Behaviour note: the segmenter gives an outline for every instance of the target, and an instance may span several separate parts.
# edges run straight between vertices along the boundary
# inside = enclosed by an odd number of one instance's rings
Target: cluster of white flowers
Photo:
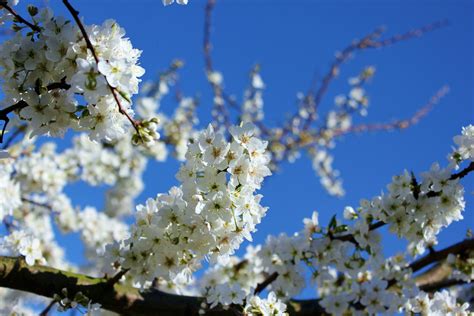
[[[16,254],[25,256],[27,264],[44,263],[57,267],[69,267],[64,260],[64,250],[56,243],[51,219],[54,218],[59,228],[64,232],[80,232],[89,260],[98,261],[97,253],[102,253],[105,244],[124,239],[128,236],[127,226],[119,220],[89,207],[82,211],[78,208],[74,208],[70,200],[63,192],[66,185],[78,179],[82,179],[92,185],[108,184],[113,186],[107,194],[107,204],[105,213],[114,216],[131,213],[133,198],[142,190],[141,177],[144,169],[145,159],[140,153],[140,149],[131,145],[130,141],[121,140],[111,144],[99,144],[91,141],[83,134],[74,139],[74,146],[62,153],[57,153],[54,143],[45,143],[35,152],[33,142],[21,143],[11,148],[13,158],[0,160],[0,173],[8,186],[2,193],[5,200],[0,205],[0,214],[10,232],[4,239],[5,251],[11,255]],[[126,190],[122,188],[129,185]]]
[[[235,256],[230,257],[228,261],[218,263],[207,269],[204,275],[199,281],[199,286],[202,295],[206,297],[207,302],[211,308],[219,304],[228,305],[232,303],[237,304],[243,304],[245,298],[254,293],[255,284],[264,281],[263,270],[260,265],[255,264],[254,260],[258,260],[257,253],[261,247],[254,248],[248,245],[246,254],[243,260]]]
[[[468,254],[463,254],[463,256],[451,254],[447,257],[447,263],[453,270],[451,276],[454,279],[461,280],[467,282],[471,282],[474,278],[474,251],[470,251],[466,253]]]
[[[136,222],[132,229],[131,237],[122,243],[108,246],[106,254],[114,268],[119,266],[130,270],[129,274],[142,286],[155,278],[172,279],[182,273],[188,274],[197,268],[204,257],[209,256],[215,261],[228,259],[239,246],[245,238],[251,241],[251,234],[267,210],[260,205],[261,195],[254,195],[255,190],[259,189],[264,177],[268,176],[270,172],[267,166],[269,158],[265,152],[266,143],[255,137],[255,129],[250,123],[240,127],[234,127],[229,130],[233,137],[230,143],[226,141],[222,133],[216,133],[210,125],[189,146],[186,155],[187,160],[176,176],[182,183],[181,187],[173,187],[168,194],[159,194],[156,199],[148,199],[145,205],[137,206]]]
[[[0,288],[0,315],[13,316],[34,316],[38,314],[35,311],[27,305],[33,301],[35,301],[35,296],[31,295],[27,295],[23,292],[11,290],[10,289]]]
[[[94,207],[86,207],[83,211],[78,214],[78,222],[77,226],[81,233],[81,237],[90,257],[93,258],[98,255],[103,254],[106,244],[125,239],[129,236],[127,225],[113,218],[108,217],[104,212],[98,212]]]
[[[449,159],[455,162],[456,165],[465,160],[474,161],[474,127],[472,124],[462,128],[462,134],[455,137],[454,142],[456,143],[457,147],[451,155],[450,153]]]
[[[17,255],[21,255],[25,257],[25,260],[28,265],[33,265],[36,263],[42,264],[47,263],[43,256],[40,246],[40,240],[20,230],[16,230],[7,236],[3,238],[2,246],[8,249],[13,253]]]
[[[244,91],[244,99],[242,105],[242,109],[241,120],[245,122],[255,122],[262,121],[264,117],[263,104],[263,89],[266,87],[260,75],[260,68],[257,64],[253,69],[250,74],[250,87]]]
[[[3,219],[6,215],[11,215],[13,210],[21,205],[20,187],[18,183],[12,179],[13,165],[11,159],[0,159],[0,219]]]
[[[71,168],[72,163],[64,156],[57,154],[55,144],[51,143],[47,143],[40,147],[38,151],[27,154],[18,158],[15,162],[15,168],[14,177],[21,187],[22,192],[39,193],[43,193],[52,196],[62,191],[73,171],[74,167]]]
[[[367,115],[367,109],[369,101],[363,86],[375,73],[375,68],[372,66],[368,66],[358,76],[348,79],[351,89],[347,95],[342,94],[335,97],[336,110],[330,111],[323,122],[323,127],[319,130],[320,137],[315,145],[309,148],[308,152],[313,162],[313,168],[317,173],[320,178],[321,185],[327,190],[329,194],[336,196],[343,196],[345,192],[339,175],[339,171],[332,167],[334,158],[328,150],[334,148],[335,144],[334,140],[337,135],[349,129],[352,125],[352,118],[355,113],[363,116]],[[302,116],[305,118],[308,114]]]
[[[436,293],[431,297],[428,293],[421,292],[414,298],[408,301],[405,308],[408,314],[408,312],[424,315],[440,316],[444,315],[463,316],[473,315],[469,310],[469,303],[459,304],[456,300],[456,296],[451,292],[447,290],[444,290]]]
[[[252,296],[247,299],[247,303],[244,308],[245,315],[252,316],[285,316],[290,315],[286,311],[286,305],[280,300],[277,297],[274,292],[270,292],[265,300],[257,296]]]
[[[98,140],[117,138],[128,130],[130,122],[122,112],[126,111],[131,117],[133,114],[130,97],[138,92],[139,77],[145,72],[137,63],[141,52],[133,48],[129,40],[124,37],[125,33],[114,20],[107,20],[101,26],[95,25],[85,27],[94,49],[94,53],[89,50],[80,30],[75,24],[60,16],[55,16],[49,8],[38,9],[31,6],[28,11],[35,22],[38,29],[27,33],[18,29],[13,37],[0,45],[0,62],[2,82],[3,106],[15,104],[22,100],[28,104],[20,110],[17,122],[28,121],[33,135],[46,134],[57,136],[62,136],[68,128],[89,131],[90,138]],[[86,104],[81,104],[82,99]]]
[[[304,149],[309,153],[322,184],[331,195],[342,196],[344,191],[330,151],[335,145],[335,138],[352,129],[352,114],[367,115],[368,99],[363,86],[375,73],[374,67],[368,67],[359,75],[349,80],[350,92],[335,97],[336,110],[327,113],[317,130],[310,124],[318,119],[315,92],[299,95],[299,110],[285,126],[268,129],[262,124],[264,83],[258,65],[251,71],[249,88],[245,91],[238,119],[243,122],[240,127],[230,127],[230,116],[225,107],[226,103],[238,104],[224,92],[223,75],[215,70],[206,74],[214,92],[213,123],[201,132],[196,130],[198,99],[176,93],[178,105],[171,117],[159,112],[162,99],[176,82],[181,62],[176,60],[156,83],[144,87],[138,100],[135,119],[131,98],[136,94],[144,69],[137,64],[142,51],[133,48],[123,29],[111,19],[100,25],[85,26],[86,37],[80,27],[46,8],[28,6],[29,23],[16,17],[12,10],[0,10],[0,24],[12,23],[13,36],[0,45],[1,109],[13,108],[16,115],[10,123],[27,136],[44,135],[63,136],[68,129],[88,132],[74,137],[72,148],[59,152],[52,142],[35,148],[35,137],[21,140],[0,154],[0,218],[5,226],[5,235],[0,238],[0,255],[23,256],[27,265],[44,264],[70,270],[79,269],[66,262],[64,251],[55,240],[55,225],[64,233],[79,233],[91,268],[82,268],[82,272],[94,274],[126,272],[125,277],[137,287],[154,287],[177,293],[195,293],[192,275],[206,258],[213,264],[198,283],[199,295],[205,297],[200,314],[211,308],[236,308],[245,315],[288,316],[286,302],[304,289],[309,268],[312,283],[316,285],[320,306],[331,315],[415,313],[425,315],[468,315],[469,305],[457,302],[461,295],[452,290],[426,294],[418,287],[408,260],[433,249],[441,230],[462,218],[464,207],[464,189],[456,172],[468,160],[472,169],[474,158],[474,125],[468,125],[454,140],[457,146],[449,156],[450,165],[443,169],[436,163],[418,179],[407,171],[393,178],[387,192],[368,200],[362,200],[358,208],[345,207],[343,223],[334,216],[326,227],[320,225],[317,211],[304,221],[304,229],[292,235],[269,236],[264,245],[249,246],[243,259],[233,256],[245,239],[249,241],[268,209],[260,205],[262,196],[257,193],[263,181],[282,160],[294,161]],[[142,178],[148,159],[166,160],[169,145],[175,156],[184,163],[176,175],[180,185],[136,207],[135,223],[129,228],[121,218],[133,211],[134,200],[143,189]],[[105,207],[101,210],[91,207],[75,207],[65,192],[67,184],[82,181],[94,187],[107,185]],[[451,279],[470,282],[474,279],[474,251],[448,255],[444,264],[452,270]],[[89,315],[100,307],[79,292],[71,299],[65,290],[54,298],[60,312],[73,308]],[[409,241],[407,252],[387,258],[383,256],[381,237],[376,229],[384,225],[394,234]],[[32,314],[28,310],[0,290],[0,314]],[[189,0],[163,0],[163,5],[187,4]],[[267,299],[260,297],[262,283],[269,292]],[[18,0],[7,0],[1,7],[17,5]]]
[[[162,0],[163,4],[164,5],[166,6],[174,3],[175,1],[175,0]],[[186,5],[188,4],[188,0],[176,0],[176,2],[177,3],[181,5]]]
[[[312,159],[312,165],[314,170],[316,171],[320,178],[320,182],[325,189],[326,189],[328,193],[334,196],[342,196],[346,193],[343,187],[342,181],[339,177],[339,171],[332,168],[334,157],[326,150],[322,148],[317,149],[310,149],[309,152]]]
[[[232,262],[211,268],[200,283],[211,309],[216,305],[242,304],[262,280],[271,276],[277,276],[267,287],[280,298],[289,299],[298,294],[306,285],[305,278],[307,274],[304,267],[309,268],[321,299],[319,303],[329,314],[336,315],[363,310],[369,314],[394,314],[404,310],[408,312],[413,309],[406,303],[411,300],[414,312],[419,312],[414,302],[421,298],[427,299],[418,289],[406,259],[410,255],[424,253],[426,246],[433,245],[440,230],[461,217],[460,212],[464,209],[463,188],[451,175],[452,167],[443,170],[438,167],[423,175],[423,181],[419,183],[408,173],[395,177],[389,186],[389,194],[376,197],[371,202],[364,200],[356,211],[351,207],[344,208],[344,218],[353,224],[342,224],[334,216],[325,228],[320,225],[317,212],[313,213],[312,217],[304,220],[304,230],[291,236],[282,234],[277,237],[269,236],[264,246],[249,247],[244,259],[233,258]],[[389,230],[410,241],[407,253],[384,259],[380,234],[373,228],[387,225]],[[469,282],[474,278],[471,255],[449,256],[447,262],[454,270],[453,277]],[[460,312],[462,316],[468,305],[459,305],[444,292],[435,294],[435,298],[425,307],[443,315],[451,308]]]

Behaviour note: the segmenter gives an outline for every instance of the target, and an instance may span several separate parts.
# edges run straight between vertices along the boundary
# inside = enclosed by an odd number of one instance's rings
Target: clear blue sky
[[[345,205],[357,206],[359,199],[371,197],[380,193],[390,181],[392,176],[402,172],[405,167],[418,173],[429,169],[432,162],[439,161],[444,166],[452,145],[452,137],[460,132],[462,126],[473,122],[473,13],[473,1],[394,1],[226,0],[218,2],[214,13],[213,38],[215,68],[223,72],[227,91],[240,97],[246,85],[248,71],[257,62],[262,65],[262,75],[267,87],[264,94],[267,121],[273,124],[280,122],[295,109],[295,96],[297,92],[306,90],[315,72],[321,75],[326,72],[335,52],[381,25],[386,25],[388,35],[401,32],[445,18],[450,19],[451,25],[421,38],[400,43],[393,47],[363,52],[342,68],[341,75],[334,83],[320,108],[323,112],[331,108],[335,94],[348,91],[347,78],[357,74],[365,65],[374,65],[377,69],[376,76],[367,89],[371,101],[368,117],[357,122],[381,122],[410,116],[421,106],[444,84],[450,84],[451,92],[420,124],[402,132],[376,133],[347,136],[339,142],[335,150],[335,167],[341,171],[347,193],[345,197],[338,199],[327,195],[320,185],[308,159],[303,158],[292,164],[284,164],[280,173],[268,179],[261,190],[264,195],[263,204],[271,208],[255,236],[255,242],[262,243],[268,234],[291,233],[302,229],[302,219],[309,216],[313,210],[319,210],[323,224],[337,211],[340,215]],[[142,64],[147,70],[146,79],[152,79],[157,72],[167,67],[172,59],[181,58],[187,63],[181,74],[181,88],[185,94],[201,95],[201,123],[206,125],[211,103],[211,93],[204,76],[202,42],[205,1],[191,0],[188,6],[163,7],[160,0],[77,0],[72,2],[81,12],[87,24],[99,23],[108,18],[114,18],[125,28],[135,47],[143,50]],[[147,188],[139,198],[138,203],[165,191],[176,182],[174,175],[179,164],[172,159],[165,163],[150,163],[145,179]],[[464,222],[457,223],[442,233],[440,247],[462,239],[468,227],[473,227],[473,181],[468,179],[465,183],[467,207]],[[102,198],[97,190],[76,184],[69,190],[74,201],[82,205],[102,205]],[[75,237],[60,239],[68,247],[68,257],[77,262],[81,254]],[[402,249],[404,244],[384,234],[388,254]],[[161,106],[171,112],[175,105],[173,97],[167,97]],[[66,14],[59,1],[50,1],[55,11]],[[305,291],[304,296],[314,295],[312,291]]]

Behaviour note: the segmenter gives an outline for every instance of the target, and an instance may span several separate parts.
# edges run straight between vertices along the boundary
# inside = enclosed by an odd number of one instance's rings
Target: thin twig
[[[40,316],[47,316],[50,311],[55,304],[57,303],[56,300],[52,300],[46,307],[39,315]]]
[[[0,6],[1,6],[14,16],[17,21],[26,25],[34,31],[37,32],[41,32],[41,28],[38,26],[28,21],[18,14],[14,9],[9,6],[7,1],[0,1]]]
[[[350,59],[354,52],[364,50],[370,48],[379,48],[389,46],[413,38],[419,37],[427,33],[448,25],[447,21],[443,20],[415,29],[414,29],[402,34],[395,35],[386,39],[380,40],[376,40],[382,33],[384,28],[378,28],[374,31],[361,39],[355,41],[341,51],[336,57],[323,79],[316,93],[311,91],[307,94],[314,95],[314,101],[309,105],[308,109],[311,114],[308,118],[304,119],[303,130],[307,130],[312,122],[316,119],[316,111],[334,78],[336,78],[339,73],[340,66]],[[299,115],[298,110],[287,122],[284,127],[283,136],[287,134],[291,129],[292,123]]]
[[[4,123],[0,136],[0,143],[3,143],[4,134],[7,126],[10,120],[8,117],[8,114],[14,111],[20,110],[28,106],[30,106],[25,101],[21,100],[17,103],[0,110],[0,120],[4,121]]]
[[[215,7],[216,0],[208,0],[205,7],[204,35],[203,40],[203,46],[206,74],[209,82],[212,88],[214,95],[214,107],[215,115],[213,114],[216,121],[219,121],[218,113],[220,112],[222,116],[223,122],[226,127],[230,127],[230,121],[229,114],[225,106],[223,105],[221,100],[226,101],[223,90],[221,86],[208,79],[210,75],[215,72],[213,65],[212,57],[211,53],[212,47],[211,37],[212,19],[212,12]]]
[[[436,92],[425,105],[418,110],[413,116],[407,119],[394,121],[389,123],[384,123],[362,124],[353,126],[347,129],[342,130],[338,130],[334,132],[334,136],[338,136],[345,135],[351,133],[357,133],[373,131],[386,131],[396,129],[405,129],[416,124],[430,112],[441,100],[444,97],[448,94],[449,90],[449,86],[445,85]]]

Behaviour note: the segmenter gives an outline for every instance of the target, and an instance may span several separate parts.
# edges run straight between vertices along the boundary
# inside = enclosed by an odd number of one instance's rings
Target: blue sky
[[[360,198],[370,198],[380,193],[395,175],[407,168],[417,173],[427,170],[434,161],[446,164],[446,156],[451,150],[453,136],[459,134],[462,126],[473,122],[473,14],[473,1],[390,1],[230,0],[219,1],[214,12],[213,36],[215,68],[224,73],[226,91],[240,97],[247,83],[248,72],[255,63],[261,64],[266,88],[264,94],[267,123],[276,125],[295,110],[296,93],[307,89],[315,73],[319,78],[326,72],[335,52],[381,25],[387,26],[387,35],[398,33],[442,19],[449,18],[450,26],[416,39],[400,43],[392,47],[360,53],[341,69],[341,74],[331,87],[320,108],[323,113],[332,107],[334,96],[348,91],[347,78],[356,75],[368,64],[378,68],[375,77],[366,89],[370,98],[369,116],[356,122],[383,122],[410,116],[444,84],[449,84],[451,91],[433,111],[417,125],[402,131],[349,135],[339,141],[335,150],[335,167],[341,171],[347,193],[343,198],[329,197],[322,188],[311,167],[311,162],[305,156],[292,164],[284,163],[280,172],[267,180],[262,189],[263,204],[271,208],[255,236],[255,242],[262,243],[268,234],[292,233],[302,229],[302,219],[318,209],[323,224],[335,213],[341,214],[345,205],[357,206]],[[211,106],[211,91],[205,79],[202,44],[205,1],[191,0],[188,6],[163,7],[160,0],[80,0],[72,1],[88,24],[99,23],[108,18],[114,18],[125,28],[135,47],[143,50],[141,64],[147,71],[144,79],[152,79],[175,58],[183,59],[186,64],[181,73],[181,88],[186,95],[201,95],[201,125],[207,125]],[[167,162],[150,164],[145,177],[147,188],[139,198],[140,203],[177,183],[174,177],[179,164],[172,159]],[[473,227],[473,180],[466,179],[465,183],[467,204],[464,221],[453,225],[441,234],[440,247],[462,239],[467,228]],[[76,185],[69,189],[74,202],[83,205],[102,205],[102,199],[97,190]],[[70,259],[79,262],[81,254],[76,237],[61,238]],[[389,254],[401,250],[404,244],[384,233],[384,243]],[[172,111],[176,104],[171,96],[161,103],[164,111]],[[49,1],[56,12],[66,14],[59,1]],[[313,291],[305,291],[304,297],[311,296]]]

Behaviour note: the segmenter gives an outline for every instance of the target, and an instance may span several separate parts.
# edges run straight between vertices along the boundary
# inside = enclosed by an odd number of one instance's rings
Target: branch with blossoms
[[[139,77],[145,72],[137,63],[140,51],[132,48],[127,39],[123,38],[124,32],[115,22],[109,20],[102,31],[96,26],[85,26],[79,17],[79,12],[67,1],[63,1],[77,25],[77,27],[61,17],[51,16],[51,12],[44,8],[28,6],[28,13],[34,21],[34,25],[19,14],[5,0],[0,4],[12,16],[14,32],[17,36],[3,43],[3,50],[19,41],[17,51],[6,52],[6,57],[12,61],[4,63],[3,76],[12,78],[17,83],[17,87],[4,89],[4,102],[11,100],[13,105],[2,109],[0,119],[5,122],[2,133],[2,138],[9,121],[8,114],[15,111],[20,121],[28,121],[28,133],[35,135],[47,134],[61,137],[68,128],[91,130],[91,138],[98,140],[109,140],[116,139],[128,131],[127,124],[118,116],[123,116],[136,131],[134,142],[148,142],[157,137],[154,129],[156,125],[155,120],[151,120],[140,122],[132,118],[131,96],[138,92]],[[35,31],[26,33],[16,23],[25,25]],[[84,98],[87,105],[80,105],[76,97]],[[111,107],[115,101],[117,109]],[[40,65],[43,72],[36,70]],[[32,40],[24,42],[22,38]]]
[[[158,313],[162,315],[198,315],[206,298],[198,297],[189,297],[170,294],[153,289],[141,292],[136,288],[119,284],[110,284],[108,279],[91,277],[42,266],[28,266],[22,258],[0,257],[0,286],[32,293],[43,296],[52,298],[66,287],[70,293],[80,292],[105,309],[124,315],[148,315]],[[320,315],[325,313],[318,300],[293,300],[288,302],[288,310],[293,315]],[[450,253],[455,254],[470,249],[474,249],[474,240],[470,239],[459,243],[440,252],[445,256],[428,254],[422,261],[430,263],[444,259]],[[437,282],[423,285],[425,291],[437,290],[459,284],[459,281]],[[235,315],[235,311],[216,308],[206,311],[206,315]]]
[[[411,310],[416,312],[418,301],[428,299],[424,291],[434,293],[433,304],[442,301],[453,302],[453,294],[441,290],[458,285],[468,284],[472,278],[472,260],[474,243],[472,237],[443,249],[435,250],[434,246],[437,242],[436,235],[454,221],[462,219],[461,213],[464,208],[463,189],[459,181],[473,171],[472,152],[472,138],[473,126],[463,129],[463,134],[454,138],[458,147],[449,155],[450,165],[443,170],[435,163],[429,172],[422,173],[421,182],[408,172],[394,177],[387,194],[375,197],[372,201],[362,200],[358,210],[348,207],[344,210],[344,219],[354,221],[352,225],[341,223],[334,216],[326,227],[320,226],[316,212],[311,219],[304,219],[305,230],[291,236],[283,234],[275,237],[270,236],[264,245],[248,249],[243,261],[235,260],[210,269],[204,277],[201,285],[205,290],[211,309],[216,301],[236,304],[249,293],[256,295],[267,289],[291,305],[290,298],[298,294],[305,287],[303,265],[310,269],[321,297],[318,302],[327,313],[337,315],[362,309],[371,313],[391,313]],[[377,230],[386,226],[389,231],[410,242],[406,253],[388,258],[381,257],[382,245]],[[414,274],[434,264],[448,264],[450,268],[447,274],[438,273],[434,268],[415,276]],[[459,312],[467,310],[467,305],[450,304],[438,308],[459,308]],[[414,288],[413,292],[401,298],[400,290]],[[407,262],[407,258],[426,253],[423,257]],[[466,168],[460,169],[462,161],[470,161]]]
[[[45,304],[44,315],[56,307],[60,312],[70,309],[89,314],[101,309],[129,315],[268,315],[371,314],[468,312],[460,291],[468,287],[474,276],[474,242],[471,236],[443,249],[437,247],[440,231],[462,218],[465,207],[463,181],[474,169],[474,126],[468,125],[456,139],[446,167],[435,164],[418,178],[408,170],[394,177],[384,193],[343,210],[344,220],[334,216],[325,227],[320,225],[317,212],[303,221],[304,229],[292,235],[269,236],[265,244],[249,246],[242,259],[235,255],[245,241],[250,241],[267,212],[260,190],[280,162],[296,160],[303,151],[309,155],[324,187],[335,196],[344,192],[330,152],[339,136],[350,133],[405,128],[419,122],[448,91],[445,86],[411,118],[384,124],[351,125],[355,115],[366,116],[369,99],[365,90],[376,70],[370,65],[350,79],[348,91],[334,98],[335,107],[326,114],[318,113],[328,90],[341,68],[356,52],[390,46],[445,26],[447,22],[439,22],[383,40],[381,28],[352,43],[335,57],[324,77],[298,98],[298,110],[280,126],[270,127],[264,123],[264,83],[259,65],[253,66],[241,101],[225,91],[223,75],[214,66],[211,51],[212,13],[217,0],[209,0],[206,5],[203,46],[207,77],[214,94],[213,118],[206,128],[200,128],[197,113],[199,98],[186,96],[179,86],[179,72],[184,63],[176,59],[156,80],[138,89],[144,70],[139,64],[140,51],[134,48],[116,22],[108,19],[101,25],[87,25],[69,0],[62,1],[72,17],[72,22],[46,8],[28,7],[28,16],[21,17],[14,8],[18,1],[0,1],[2,18],[15,34],[0,45],[3,107],[0,111],[7,137],[0,155],[0,217],[6,230],[1,239],[0,286],[23,292],[0,290],[0,314],[28,314],[26,301]],[[164,161],[170,152],[182,163],[176,175],[178,184],[136,206],[135,200],[143,190],[146,165],[150,160]],[[76,206],[67,194],[68,186],[81,182],[93,188],[107,187],[102,208]],[[87,264],[78,266],[68,261],[55,235],[58,230],[63,234],[77,234],[83,243]],[[409,244],[402,253],[384,258],[380,230],[384,228]],[[65,150],[53,142],[37,142],[37,135],[62,136],[69,130],[80,131]],[[170,116],[159,109],[165,97],[174,88],[178,105]],[[317,295],[311,300],[293,300],[305,287],[308,270]],[[211,263],[200,279],[194,277],[205,261]]]
[[[338,137],[345,134],[373,131],[401,130],[418,123],[448,91],[447,86],[440,89],[430,102],[422,108],[411,118],[388,123],[375,123],[352,126],[352,117],[357,114],[362,115],[367,115],[368,98],[362,86],[373,76],[375,71],[375,67],[367,67],[357,76],[349,79],[352,88],[348,96],[340,95],[336,97],[336,102],[337,109],[329,112],[325,120],[319,127],[315,124],[322,115],[317,110],[323,101],[332,82],[338,77],[341,67],[353,57],[355,53],[375,48],[385,48],[400,42],[423,36],[428,33],[449,25],[448,21],[444,20],[435,22],[406,32],[381,39],[384,29],[380,28],[353,42],[337,54],[328,71],[323,77],[320,83],[315,80],[308,91],[300,96],[298,100],[298,110],[280,125],[274,127],[266,126],[262,120],[264,116],[262,94],[265,86],[260,74],[260,68],[258,64],[250,73],[251,86],[245,91],[243,100],[241,104],[232,96],[227,93],[224,88],[224,75],[216,69],[212,57],[213,44],[211,38],[213,26],[212,17],[217,1],[213,0],[208,0],[205,7],[204,35],[203,48],[207,79],[212,88],[214,96],[214,106],[212,112],[215,127],[221,126],[228,127],[233,120],[230,110],[235,110],[237,125],[239,121],[251,122],[258,126],[262,136],[270,142],[269,150],[272,154],[271,170],[276,170],[283,161],[292,161],[298,158],[302,152],[306,152],[312,160],[313,166],[324,187],[330,195],[341,196],[345,194],[338,171],[332,167],[333,158],[329,151],[333,148]]]

